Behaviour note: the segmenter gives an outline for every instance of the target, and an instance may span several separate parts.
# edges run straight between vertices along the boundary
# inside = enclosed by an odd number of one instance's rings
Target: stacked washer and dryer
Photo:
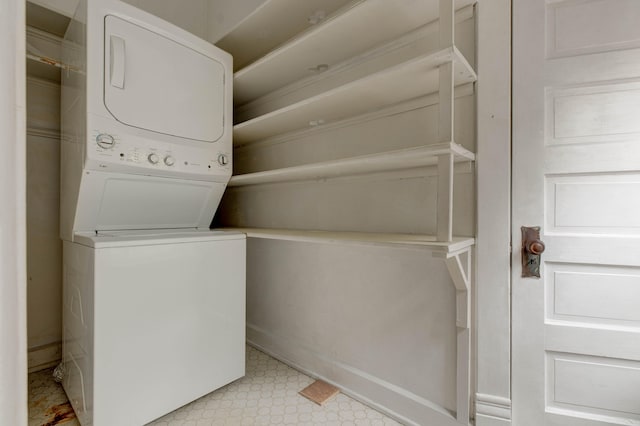
[[[232,58],[227,53],[164,21],[117,0],[82,0],[65,36],[63,49],[68,69],[63,71],[62,102],[61,235],[64,247],[63,386],[82,425],[111,426],[142,425],[245,375],[245,235],[208,230],[231,174],[232,160]]]

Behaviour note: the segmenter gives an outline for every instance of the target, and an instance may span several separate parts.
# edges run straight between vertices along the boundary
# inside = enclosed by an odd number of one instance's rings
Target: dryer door
[[[206,142],[216,142],[223,134],[224,112],[224,66],[216,60],[155,32],[109,14],[105,18],[104,61],[104,104],[116,120],[127,125],[159,133]]]

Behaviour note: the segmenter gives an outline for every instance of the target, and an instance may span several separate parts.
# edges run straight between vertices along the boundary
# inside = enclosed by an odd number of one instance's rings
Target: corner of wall
[[[491,395],[476,393],[476,426],[511,426],[511,400],[507,398]]]

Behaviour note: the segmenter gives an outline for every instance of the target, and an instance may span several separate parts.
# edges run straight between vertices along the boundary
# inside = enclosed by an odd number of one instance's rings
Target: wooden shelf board
[[[312,74],[314,68],[321,64],[332,66],[390,40],[395,39],[420,26],[438,19],[438,1],[393,0],[368,0],[351,3],[323,21],[304,32],[237,72],[234,77],[235,99],[240,103],[246,102]],[[456,0],[457,9],[473,4],[476,0]],[[366,33],[366,37],[359,36]]]
[[[475,155],[460,145],[453,142],[449,142],[399,150],[316,163],[233,176],[229,183],[228,187],[305,180],[309,180],[354,175],[422,167],[437,164],[437,157],[444,154],[453,153],[455,162],[475,160]]]
[[[391,67],[358,80],[343,85],[309,98],[235,125],[233,140],[240,144],[265,138],[299,129],[311,127],[315,124],[331,122],[360,114],[431,93],[437,92],[439,81],[438,66],[450,61],[455,61],[455,86],[473,82],[478,78],[469,64],[455,47],[449,47]],[[411,81],[410,85],[405,83]]]
[[[234,228],[217,228],[215,230],[240,232],[244,233],[250,238],[271,239],[289,241],[327,243],[353,243],[383,246],[390,246],[410,248],[422,248],[441,253],[449,254],[462,251],[474,245],[476,239],[469,237],[454,237],[451,242],[436,241],[436,237],[431,235],[353,232],[320,231],[259,228]]]

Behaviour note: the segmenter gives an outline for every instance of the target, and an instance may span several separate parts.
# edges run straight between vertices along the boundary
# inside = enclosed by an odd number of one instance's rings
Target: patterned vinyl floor
[[[397,422],[343,394],[339,394],[333,399],[321,407],[299,395],[298,392],[311,383],[313,379],[251,347],[247,347],[247,355],[246,376],[150,423],[149,426],[193,426],[226,425],[232,426],[257,425],[299,425],[376,426],[399,425]],[[29,374],[29,426],[79,426],[61,386],[52,380],[52,369]]]

